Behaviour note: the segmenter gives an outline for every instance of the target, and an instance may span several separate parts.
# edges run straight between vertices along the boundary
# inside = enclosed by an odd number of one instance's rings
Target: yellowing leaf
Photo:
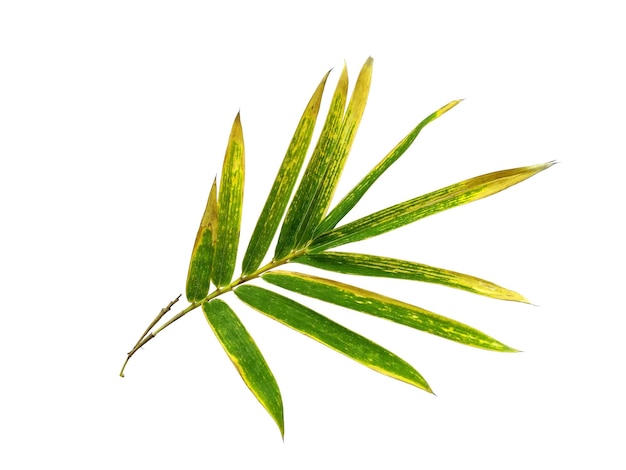
[[[451,208],[487,197],[527,179],[552,166],[555,162],[548,163],[494,172],[466,180],[384,209],[337,228],[316,238],[309,248],[309,252],[320,252],[338,246],[369,238],[387,232],[425,217]]]
[[[261,276],[264,280],[278,286],[301,294],[385,319],[460,343],[479,348],[502,352],[515,352],[516,350],[469,326],[410,304],[350,285],[301,273],[278,271],[272,271]]]
[[[276,381],[263,356],[254,341],[237,316],[227,304],[217,299],[202,304],[205,316],[219,341],[244,381],[249,388],[275,421],[282,435],[284,435],[284,423],[282,398]]]
[[[449,103],[438,110],[431,114],[422,121],[401,141],[358,183],[324,219],[317,228],[315,232],[316,236],[332,229],[359,201],[365,193],[374,183],[393,163],[399,159],[412,144],[423,128],[428,124],[447,112],[463,100],[456,100]]]
[[[275,180],[267,200],[255,228],[243,261],[242,274],[247,275],[256,270],[261,263],[269,247],[286,208],[309,147],[320,107],[323,91],[328,76],[327,72],[309,102],[302,116]]]
[[[299,248],[306,242],[313,229],[308,222],[313,217],[321,219],[319,193],[325,173],[330,161],[334,155],[335,148],[341,132],[345,105],[347,97],[348,81],[347,67],[344,67],[331,102],[330,109],[313,154],[288,210],[279,235],[274,258],[282,259],[290,252]]]
[[[215,258],[212,273],[213,282],[218,287],[228,285],[232,279],[234,271],[239,240],[242,211],[245,167],[243,134],[239,112],[233,124],[224,160],[220,185],[218,205],[218,233],[215,251]]]
[[[216,190],[216,181],[214,180],[209,196],[205,210],[196,238],[190,262],[186,286],[186,296],[189,302],[194,302],[202,300],[208,295],[215,243],[217,235],[217,220],[218,212]]]
[[[250,285],[245,285],[236,289],[235,294],[243,301],[260,312],[287,326],[308,336],[317,341],[378,372],[405,382],[427,391],[431,392],[430,387],[422,376],[409,364],[394,354],[379,345],[306,307],[290,299],[271,291]]]
[[[347,274],[381,277],[411,280],[433,283],[464,290],[496,299],[524,302],[529,303],[522,295],[480,278],[452,271],[409,261],[363,254],[336,252],[324,252],[294,258],[294,262],[308,265],[327,270]]]

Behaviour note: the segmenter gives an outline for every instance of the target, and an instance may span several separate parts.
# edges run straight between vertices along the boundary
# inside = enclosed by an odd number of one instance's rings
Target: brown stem
[[[130,358],[149,341],[153,338],[160,332],[182,317],[202,304],[227,292],[231,291],[236,287],[250,280],[257,278],[266,272],[276,267],[284,264],[296,257],[306,253],[306,247],[291,253],[282,259],[278,260],[274,260],[249,275],[240,277],[232,282],[227,286],[217,289],[208,295],[201,302],[194,302],[167,321],[156,330],[151,331],[161,319],[179,299],[182,294],[180,295],[161,311],[148,327],[132,349],[128,354],[120,373],[120,377],[124,377],[124,370]]]
[[[138,341],[133,349],[135,349],[137,346],[150,331],[160,320],[166,313],[170,311],[172,306],[177,303],[180,298],[183,294],[178,294],[180,295],[170,302],[165,308],[163,308],[151,323],[146,329]]]
[[[182,294],[179,294],[175,299],[170,302],[167,306],[163,308],[146,329],[135,345],[132,349],[128,354],[121,371],[119,376],[124,377],[124,370],[128,361],[133,354],[144,344],[155,335],[151,335],[148,340],[145,340],[146,336],[150,333],[150,331],[161,319],[165,314],[171,310],[172,306],[178,302]]]

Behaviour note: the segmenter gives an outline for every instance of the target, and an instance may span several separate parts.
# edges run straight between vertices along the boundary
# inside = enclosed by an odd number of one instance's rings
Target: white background
[[[382,2],[307,2],[68,2],[4,1],[0,7],[0,163],[2,325],[0,331],[0,467],[9,469],[260,468],[288,469],[403,468],[624,468],[624,399],[623,211],[624,105],[624,27],[618,2]],[[197,310],[190,314],[137,353],[122,380],[117,374],[127,352],[156,313],[184,288],[188,258],[212,178],[219,172],[232,119],[241,110],[246,143],[247,175],[242,240],[245,245],[302,110],[323,74],[333,67],[328,89],[332,89],[345,59],[353,82],[369,54],[376,60],[369,105],[337,195],[349,189],[422,118],[454,98],[467,100],[425,129],[411,149],[376,185],[355,210],[354,217],[481,173],[553,160],[561,163],[528,181],[491,198],[426,219],[349,249],[410,259],[477,275],[522,292],[538,306],[511,304],[435,286],[354,278],[353,282],[462,320],[525,352],[503,355],[472,349],[370,317],[319,303],[307,304],[383,344],[413,364],[432,384],[436,397],[375,373],[245,308],[233,298],[231,303],[259,344],[279,381],[285,405],[286,435],[284,444],[273,422],[244,385]]]

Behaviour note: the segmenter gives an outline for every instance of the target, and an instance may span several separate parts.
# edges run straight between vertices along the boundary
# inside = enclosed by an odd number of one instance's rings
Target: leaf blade
[[[401,279],[432,283],[463,290],[495,299],[530,303],[522,295],[486,280],[465,274],[414,262],[372,255],[340,252],[323,252],[294,258],[293,262],[312,266],[318,268],[341,273],[368,276]]]
[[[307,105],[295,132],[269,194],[267,200],[256,225],[243,260],[242,274],[247,275],[256,270],[260,265],[272,241],[291,195],[311,141],[320,106],[325,84],[330,72],[324,76]]]
[[[444,338],[466,345],[489,350],[503,352],[515,352],[516,350],[507,346],[491,337],[472,327],[413,305],[353,286],[335,281],[301,273],[281,271],[272,271],[261,276],[265,281],[294,292],[382,318]]]
[[[373,65],[373,60],[370,56],[363,66],[358,77],[356,84],[343,120],[341,132],[333,158],[328,158],[328,167],[321,186],[319,209],[315,216],[308,219],[308,223],[311,228],[307,232],[307,243],[318,231],[319,224],[327,212],[355,138],[366,106],[372,79]]]
[[[284,438],[284,416],[282,399],[278,385],[262,354],[256,344],[232,309],[223,301],[217,299],[203,304],[203,309],[205,317],[229,358],[250,390],[276,423]]]
[[[186,297],[189,302],[195,302],[204,299],[208,293],[213,262],[213,257],[217,234],[218,211],[216,189],[216,180],[214,179],[209,195],[203,216],[197,234],[190,261],[186,285]]]
[[[469,179],[395,205],[366,216],[321,235],[315,239],[309,248],[309,252],[318,252],[346,244],[376,236],[436,213],[490,196],[521,182],[552,166],[555,162],[548,163],[493,172]]]
[[[394,354],[368,339],[350,330],[301,304],[274,292],[253,285],[245,285],[235,289],[235,294],[244,302],[253,308],[275,320],[315,340],[378,372],[405,382],[432,393],[430,387],[421,375],[409,364]]]
[[[444,114],[463,100],[454,100],[439,109],[425,118],[381,160],[330,212],[319,225],[315,232],[316,236],[334,228],[352,208],[354,208],[363,196],[382,174],[405,153],[415,140],[423,128],[428,124]]]
[[[299,186],[289,207],[279,235],[274,258],[279,259],[283,258],[290,252],[302,246],[303,241],[306,237],[307,221],[318,208],[318,201],[317,197],[320,186],[320,182],[323,178],[326,170],[327,160],[332,153],[340,134],[345,105],[347,97],[348,81],[347,69],[345,65],[336,87],[327,117],[314,151]]]
[[[239,112],[233,123],[224,159],[220,184],[218,206],[218,233],[215,250],[215,259],[212,272],[213,283],[218,287],[222,287],[230,283],[234,272],[239,240],[242,211],[245,165],[245,157],[243,135]]]

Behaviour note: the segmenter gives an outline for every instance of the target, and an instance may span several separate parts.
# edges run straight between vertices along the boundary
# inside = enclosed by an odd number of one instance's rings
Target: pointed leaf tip
[[[271,371],[257,345],[233,310],[223,301],[216,299],[202,305],[205,317],[220,343],[245,383],[275,422],[284,438],[284,418],[282,397],[277,383]]]
[[[255,271],[260,265],[269,247],[283,216],[304,161],[311,141],[319,111],[325,85],[330,71],[322,79],[306,107],[298,124],[260,216],[258,220],[244,257],[242,269],[242,275],[248,275]]]
[[[258,311],[279,322],[362,364],[371,369],[388,376],[402,381],[432,393],[432,390],[424,378],[408,363],[383,347],[297,302],[274,292],[258,287],[250,285],[244,285],[235,289],[235,294],[243,301]]]
[[[215,285],[221,287],[226,285],[231,281],[234,271],[239,240],[242,211],[245,167],[245,158],[243,134],[239,113],[238,112],[232,127],[223,163],[218,202],[218,233],[215,250],[215,259],[212,271],[212,278]]]
[[[348,213],[353,209],[363,196],[385,171],[403,155],[411,146],[424,127],[460,103],[463,100],[454,100],[432,113],[424,119],[387,154],[355,187],[337,204],[317,227],[315,233],[316,237],[334,228],[343,218]]]
[[[273,271],[263,275],[262,279],[270,283],[294,292],[381,318],[385,319],[453,341],[463,344],[483,349],[501,352],[516,352],[516,350],[506,345],[476,329],[452,319],[437,314],[413,305],[373,292],[340,282],[301,273],[281,271]]]
[[[329,166],[338,158],[335,154],[337,143],[340,138],[347,97],[348,81],[347,67],[345,65],[336,86],[325,122],[310,160],[285,216],[276,247],[275,259],[284,258],[289,252],[303,247],[311,238],[314,229],[323,216],[326,205],[326,197],[331,189],[326,177],[328,173]]]
[[[331,271],[348,274],[392,278],[432,283],[463,290],[495,299],[530,303],[522,295],[480,278],[461,273],[414,262],[391,258],[364,254],[337,252],[324,252],[315,254],[310,254],[296,258],[294,262],[304,264]]]
[[[435,118],[437,118],[444,114],[465,100],[463,99],[458,99],[453,101],[452,101],[441,108],[435,112]]]
[[[469,179],[395,205],[366,216],[322,234],[314,240],[310,247],[309,252],[320,252],[339,246],[382,234],[436,213],[490,196],[517,184],[539,173],[553,165],[553,161],[547,163],[493,172]]]

